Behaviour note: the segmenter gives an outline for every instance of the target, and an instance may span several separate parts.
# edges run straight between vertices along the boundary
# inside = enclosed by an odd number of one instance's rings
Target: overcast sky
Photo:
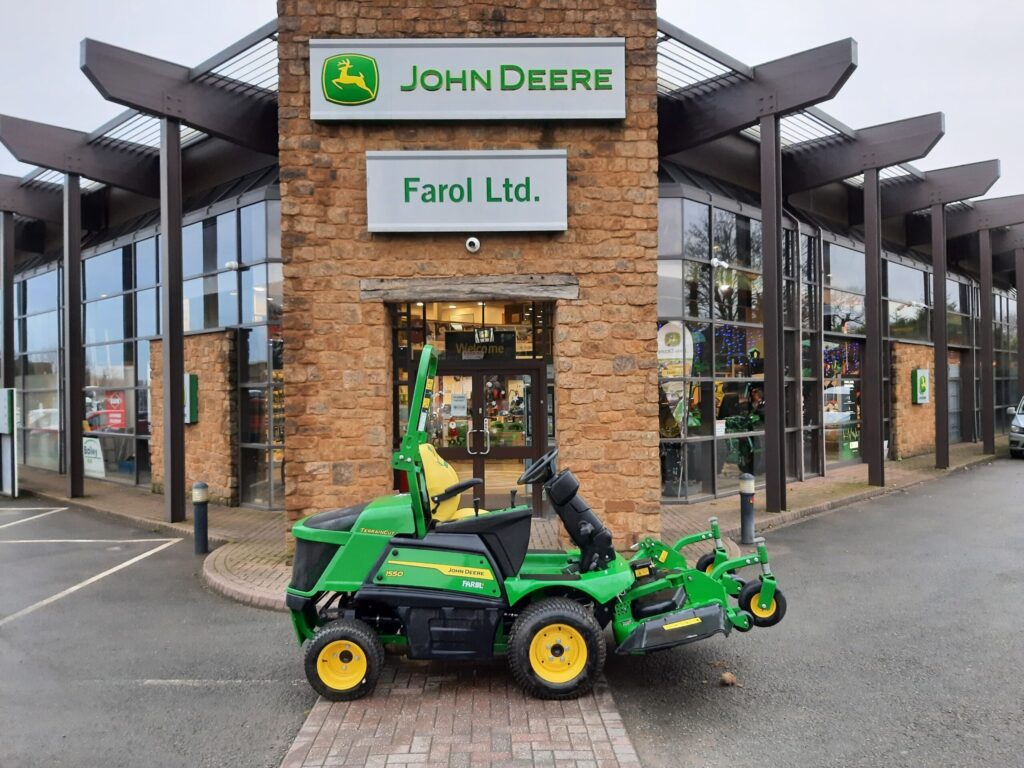
[[[1024,193],[1024,151],[1019,136],[1023,106],[1019,61],[1024,39],[1024,4],[995,0],[863,0],[842,4],[825,0],[660,0],[659,15],[751,66],[844,37],[854,37],[859,45],[859,67],[836,99],[822,107],[854,129],[938,110],[946,114],[946,135],[928,157],[914,164],[925,170],[995,157],[1002,159],[1002,177],[989,195]],[[275,0],[0,0],[0,112],[89,131],[122,110],[103,100],[79,70],[79,40],[90,37],[193,66],[276,16]],[[0,147],[0,173],[24,174],[27,170]]]

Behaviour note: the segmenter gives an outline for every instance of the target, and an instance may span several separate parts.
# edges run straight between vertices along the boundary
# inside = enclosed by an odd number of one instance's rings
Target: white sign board
[[[495,151],[371,151],[366,153],[367,177],[367,224],[369,232],[484,232],[507,231],[564,231],[567,227],[567,171],[565,150],[499,150]]]
[[[451,399],[450,416],[454,418],[457,417],[466,417],[468,412],[467,403],[467,396],[464,394],[453,394]]]
[[[90,477],[103,479],[106,475],[101,442],[99,438],[93,437],[83,437],[83,451],[84,471],[85,477]]]
[[[315,39],[309,42],[310,118],[323,121],[411,120],[621,119],[625,117],[625,38],[605,38],[551,38]]]

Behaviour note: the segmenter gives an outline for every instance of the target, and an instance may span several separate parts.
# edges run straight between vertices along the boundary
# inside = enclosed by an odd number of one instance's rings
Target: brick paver
[[[282,768],[318,768],[330,766],[363,766],[383,768],[408,765],[449,768],[543,766],[558,768],[562,766],[604,768],[640,766],[639,761],[606,683],[601,679],[591,694],[574,701],[560,702],[542,701],[526,697],[512,680],[504,662],[464,665],[398,661],[390,658],[375,692],[368,697],[351,703],[332,703],[320,698],[316,703],[283,762]]]

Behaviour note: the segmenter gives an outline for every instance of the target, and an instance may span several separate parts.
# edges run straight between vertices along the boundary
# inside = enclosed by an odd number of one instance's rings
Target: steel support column
[[[882,262],[879,169],[866,169],[864,173],[865,251],[865,296],[866,336],[861,399],[862,409],[861,455],[867,460],[869,485],[885,486],[883,441],[884,437],[883,383],[884,367],[884,344],[882,328],[881,276]]]
[[[1017,326],[1016,330],[1017,336],[1017,368],[1018,372],[1017,399],[1024,397],[1024,248],[1016,248],[1015,253],[1015,283],[1017,294],[1017,305],[1016,314]]]
[[[949,419],[948,396],[949,379],[947,325],[947,306],[946,283],[947,265],[945,223],[945,206],[941,204],[931,205],[931,234],[933,273],[933,300],[932,331],[934,347],[935,384],[934,388],[935,416],[935,466],[939,469],[949,468]]]
[[[65,468],[67,479],[67,496],[71,498],[84,496],[83,421],[85,417],[84,400],[84,359],[82,323],[81,252],[81,199],[80,176],[65,173],[63,192],[63,379],[63,414]]]
[[[14,215],[8,211],[0,211],[0,386],[10,388],[15,386],[14,369],[14,316],[13,295],[15,248]]]
[[[779,512],[786,508],[786,459],[785,424],[783,289],[782,270],[783,250],[781,152],[779,117],[775,114],[760,118],[760,171],[762,226],[762,258],[763,270],[765,399],[766,403],[764,449],[766,476],[766,511]]]
[[[161,220],[160,243],[163,397],[163,456],[165,515],[167,522],[177,522],[185,520],[185,487],[184,390],[182,280],[182,187],[180,122],[164,117],[161,121],[160,165],[160,202]]]
[[[980,288],[980,336],[979,343],[981,354],[981,423],[983,452],[987,454],[995,454],[994,393],[994,349],[993,326],[993,278],[991,232],[988,228],[979,230]]]

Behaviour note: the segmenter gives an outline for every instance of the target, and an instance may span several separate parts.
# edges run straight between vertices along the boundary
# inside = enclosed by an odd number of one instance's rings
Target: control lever
[[[480,507],[481,501],[478,497],[474,497],[473,503],[475,514],[478,517],[480,513]]]
[[[515,502],[518,489],[514,488],[510,490],[510,507],[515,507]]]

